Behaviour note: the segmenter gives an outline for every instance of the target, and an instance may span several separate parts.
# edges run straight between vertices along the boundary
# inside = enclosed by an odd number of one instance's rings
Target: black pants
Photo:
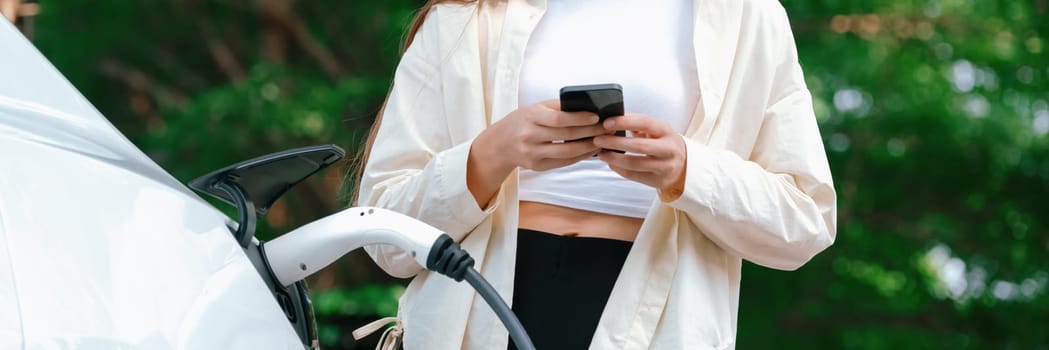
[[[518,241],[512,309],[521,321],[537,349],[586,349],[589,345],[609,296],[633,242],[599,238],[561,236],[532,230],[520,229],[518,233]],[[508,349],[517,349],[511,341]]]

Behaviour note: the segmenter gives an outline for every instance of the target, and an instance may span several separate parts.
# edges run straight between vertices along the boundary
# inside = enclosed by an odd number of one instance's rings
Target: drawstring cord
[[[391,323],[396,323],[391,327],[387,328],[382,334],[376,347],[376,350],[396,350],[400,348],[403,334],[403,328],[399,320],[395,317],[386,317],[372,322],[353,331],[352,334],[355,340],[359,340],[372,334],[383,327]]]

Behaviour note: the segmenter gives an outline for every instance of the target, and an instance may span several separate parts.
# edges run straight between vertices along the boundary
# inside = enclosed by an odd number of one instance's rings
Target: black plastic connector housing
[[[464,279],[467,271],[472,268],[475,262],[473,258],[454,241],[451,237],[446,234],[442,234],[434,244],[429,253],[427,259],[427,269],[438,272],[454,279],[455,281],[460,282]]]

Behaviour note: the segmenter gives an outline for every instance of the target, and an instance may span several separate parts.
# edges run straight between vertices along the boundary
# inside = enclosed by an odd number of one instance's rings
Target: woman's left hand
[[[686,146],[682,137],[665,122],[648,116],[628,113],[622,116],[609,118],[604,121],[604,128],[610,132],[625,130],[632,131],[632,137],[605,135],[594,137],[594,145],[606,149],[622,150],[632,154],[624,154],[612,151],[601,151],[599,156],[611,169],[625,178],[638,182],[669,193],[680,194],[684,181],[686,158]]]

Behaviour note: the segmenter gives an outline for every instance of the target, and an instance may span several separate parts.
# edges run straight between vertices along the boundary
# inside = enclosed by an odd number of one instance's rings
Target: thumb
[[[552,110],[560,111],[561,110],[560,101],[557,99],[547,99],[549,100],[544,100],[537,103],[535,104],[537,105],[548,108]]]

